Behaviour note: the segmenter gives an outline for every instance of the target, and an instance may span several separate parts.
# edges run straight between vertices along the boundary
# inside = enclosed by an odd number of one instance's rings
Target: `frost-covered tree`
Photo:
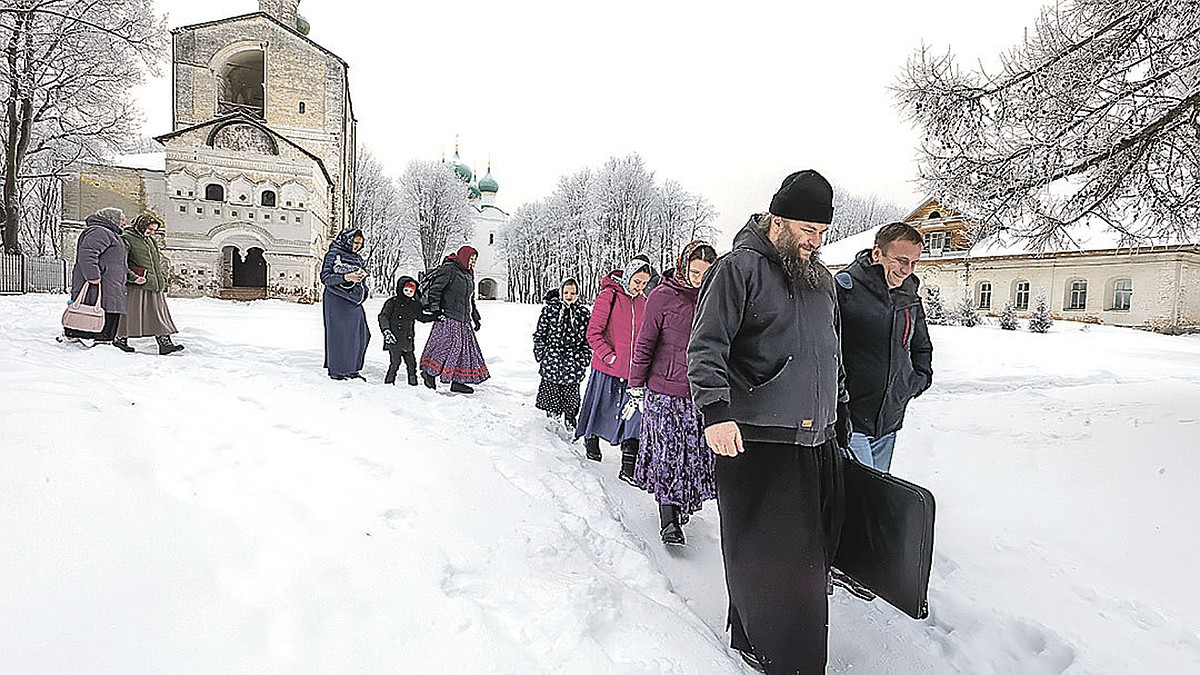
[[[965,293],[962,299],[955,308],[954,317],[954,322],[958,325],[966,327],[973,327],[981,323],[981,318],[979,314],[974,301],[969,293]]]
[[[828,242],[836,241],[868,230],[876,226],[896,221],[905,215],[904,208],[878,195],[854,193],[839,185],[833,185],[835,210],[832,223],[824,238]]]
[[[468,187],[455,173],[451,164],[445,162],[413,160],[398,181],[399,197],[399,229],[410,233],[414,241],[415,252],[426,270],[431,269],[442,262],[449,246],[463,243],[472,235],[474,210],[468,202]]]
[[[1001,329],[1006,330],[1017,330],[1019,326],[1017,311],[1015,305],[1012,301],[1007,301],[1001,314],[999,324]]]
[[[1048,332],[1053,323],[1046,295],[1043,293],[1037,297],[1035,309],[1028,323],[1029,330],[1038,333],[1044,333]]]
[[[930,325],[948,325],[952,323],[945,306],[938,286],[933,285],[926,288],[926,297],[924,301],[924,308],[926,316],[926,322]]]
[[[3,98],[3,127],[0,131],[0,150],[3,154],[3,249],[9,253],[19,253],[24,181],[60,176],[71,163],[83,159],[99,160],[107,154],[124,149],[130,139],[135,139],[139,117],[130,91],[140,85],[147,72],[155,73],[166,54],[167,36],[165,20],[154,13],[152,0],[0,0],[0,94]]]
[[[536,302],[568,275],[578,279],[583,298],[594,296],[604,275],[638,253],[647,253],[657,270],[671,266],[679,249],[691,239],[711,237],[715,211],[705,198],[689,192],[671,179],[659,185],[638,155],[610,159],[597,170],[585,169],[561,178],[555,191],[545,199],[517,209],[499,238],[509,272],[510,299],[523,302]]]
[[[1004,225],[1040,246],[1066,243],[1070,226],[1093,218],[1121,232],[1126,244],[1200,233],[1200,38],[1200,7],[1195,0],[1064,0],[1049,4],[1021,43],[1002,55],[996,69],[963,69],[952,54],[939,54],[924,46],[910,59],[894,89],[902,110],[924,132],[920,152],[920,185],[943,202],[984,222],[983,229]]]
[[[378,291],[389,292],[392,287],[392,281],[401,265],[410,262],[416,253],[410,243],[415,237],[415,229],[403,227],[401,215],[402,207],[399,189],[395,180],[384,172],[383,166],[368,148],[361,146],[357,149],[354,188],[354,204],[352,225],[364,231],[364,256],[368,261],[369,271]]]

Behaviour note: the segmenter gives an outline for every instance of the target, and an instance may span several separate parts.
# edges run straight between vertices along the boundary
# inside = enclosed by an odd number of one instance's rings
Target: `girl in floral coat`
[[[560,288],[547,293],[533,338],[535,359],[539,362],[541,379],[536,400],[536,407],[546,412],[548,417],[561,418],[568,430],[574,430],[581,405],[580,386],[586,372],[592,351],[587,341],[586,330],[590,317],[590,311],[578,302],[578,285],[575,279],[569,278],[560,283]]]

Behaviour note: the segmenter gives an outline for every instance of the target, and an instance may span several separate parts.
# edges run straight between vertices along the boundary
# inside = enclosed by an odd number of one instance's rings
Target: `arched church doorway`
[[[250,247],[243,257],[237,248],[233,246],[231,263],[232,269],[232,287],[239,288],[265,288],[267,284],[267,264],[263,255],[263,249],[256,247]]]
[[[488,278],[483,278],[478,285],[478,294],[480,299],[491,300],[497,299],[498,285],[495,280]]]

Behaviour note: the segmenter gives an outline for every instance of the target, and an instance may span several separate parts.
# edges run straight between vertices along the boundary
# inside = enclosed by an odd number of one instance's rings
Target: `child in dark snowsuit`
[[[418,384],[416,369],[415,344],[415,321],[430,322],[434,318],[424,311],[417,294],[418,285],[416,280],[408,276],[402,276],[397,282],[396,294],[386,301],[378,317],[379,324],[384,338],[384,349],[390,353],[390,364],[384,380],[385,384],[394,384],[401,360],[406,364],[408,384],[414,386]]]

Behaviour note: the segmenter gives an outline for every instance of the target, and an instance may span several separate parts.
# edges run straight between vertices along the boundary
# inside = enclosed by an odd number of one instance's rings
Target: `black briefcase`
[[[834,566],[874,592],[890,604],[916,620],[928,617],[927,591],[932,561],[935,506],[934,496],[929,490],[847,458],[844,463],[845,518],[835,559]]]

